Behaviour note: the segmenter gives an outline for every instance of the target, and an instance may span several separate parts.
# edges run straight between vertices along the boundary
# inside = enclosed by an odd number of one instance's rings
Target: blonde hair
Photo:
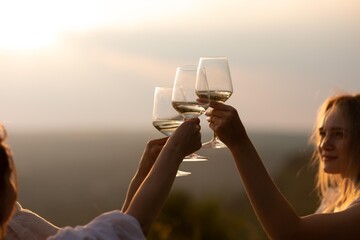
[[[316,185],[321,201],[321,212],[334,212],[343,210],[349,207],[353,201],[360,197],[359,185],[360,173],[360,94],[351,95],[349,94],[344,94],[342,95],[335,96],[326,100],[319,110],[312,137],[312,140],[315,147],[313,157],[313,161],[318,167],[318,171],[316,181]],[[347,125],[348,131],[347,137],[349,142],[348,149],[348,157],[343,164],[346,166],[344,175],[336,174],[328,174],[323,171],[323,161],[320,160],[320,155],[318,150],[318,146],[320,141],[319,128],[322,127],[322,123],[324,116],[335,109],[338,109],[343,116]]]
[[[7,135],[4,128],[0,123],[0,239],[4,239],[7,227],[8,221],[10,220],[12,211],[9,207],[7,202],[9,198],[7,190],[7,185],[11,181],[14,186],[17,190],[17,185],[15,169],[13,163],[12,154],[9,146],[5,142]],[[11,176],[13,176],[13,181],[11,180]]]

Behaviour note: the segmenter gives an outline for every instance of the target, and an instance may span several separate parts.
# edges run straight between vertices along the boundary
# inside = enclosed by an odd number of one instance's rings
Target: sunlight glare
[[[66,0],[58,1],[36,0],[29,1],[25,0],[12,0],[0,2],[0,30],[1,34],[0,43],[0,49],[15,50],[22,50],[46,47],[56,42],[60,35],[66,32],[77,31],[84,31],[101,26],[119,26],[124,27],[159,19],[163,16],[171,16],[173,11],[177,11],[190,3],[188,0],[174,2],[170,1],[157,0],[153,1],[141,0]]]
[[[0,5],[0,31],[2,36],[0,40],[0,49],[20,50],[45,47],[55,42],[60,32],[67,30],[74,30],[94,26],[97,22],[97,18],[98,4],[91,4],[91,1],[82,2],[76,1],[57,1],[35,0],[30,1],[19,0],[3,1]],[[85,6],[86,11],[80,11]]]

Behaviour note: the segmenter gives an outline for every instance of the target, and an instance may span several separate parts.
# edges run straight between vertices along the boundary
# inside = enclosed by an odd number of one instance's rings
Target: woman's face
[[[346,124],[345,120],[339,109],[335,107],[326,114],[323,119],[322,124],[319,129],[320,140],[318,146],[318,150],[321,157],[320,161],[323,161],[324,171],[330,174],[341,174],[344,176],[345,172],[349,149],[349,135]]]

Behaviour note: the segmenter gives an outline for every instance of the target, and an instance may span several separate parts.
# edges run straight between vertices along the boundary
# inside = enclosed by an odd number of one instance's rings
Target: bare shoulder
[[[353,236],[360,236],[360,228],[358,227],[360,219],[360,201],[359,203],[355,203],[350,207],[345,210],[333,213],[318,213],[309,215],[302,218],[301,223],[301,231],[303,239],[311,236],[315,239],[359,239]]]

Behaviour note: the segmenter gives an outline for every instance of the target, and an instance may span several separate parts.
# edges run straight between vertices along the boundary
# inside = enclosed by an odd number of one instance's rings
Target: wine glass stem
[[[213,132],[213,141],[216,140],[218,140],[218,137],[216,133],[215,132],[214,130]]]

